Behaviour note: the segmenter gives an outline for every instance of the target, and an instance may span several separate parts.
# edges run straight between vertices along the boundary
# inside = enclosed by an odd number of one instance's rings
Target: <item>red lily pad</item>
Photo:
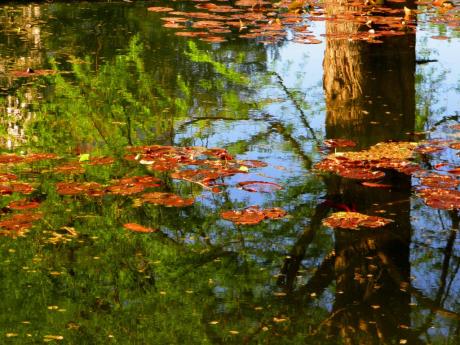
[[[12,180],[17,180],[17,176],[15,174],[9,173],[3,173],[1,174],[0,175],[0,182],[8,182]]]
[[[226,39],[220,36],[206,36],[208,37],[204,37],[200,38],[200,40],[205,42],[212,43],[222,43],[227,41]]]
[[[427,205],[433,208],[447,210],[452,210],[460,208],[460,191],[437,188],[426,188],[418,191],[418,195],[422,198]]]
[[[167,23],[163,24],[163,27],[173,29],[184,29],[186,28],[185,25],[179,23],[171,22],[165,22]]]
[[[188,21],[190,19],[178,17],[163,17],[159,19],[167,22],[176,23],[183,23]]]
[[[423,154],[427,154],[436,153],[441,151],[445,149],[444,148],[443,146],[424,144],[426,145],[420,145],[415,148],[414,151]]]
[[[267,165],[268,164],[264,162],[259,160],[239,160],[236,162],[248,168],[253,168],[266,167]]]
[[[180,31],[175,33],[176,36],[187,37],[204,37],[208,36],[208,33],[204,31]]]
[[[284,210],[280,208],[275,207],[273,208],[264,209],[263,212],[266,217],[266,218],[273,219],[279,219],[284,218],[287,214],[288,213]]]
[[[25,194],[29,194],[33,192],[35,190],[30,184],[22,182],[12,182],[10,185],[13,192],[15,192]]]
[[[86,163],[89,165],[109,165],[114,163],[115,161],[116,160],[112,157],[109,157],[106,156],[102,157],[93,157]]]
[[[83,195],[83,194],[94,197],[98,196],[102,196],[104,193],[104,189],[99,183],[93,182],[86,182],[82,183],[74,182],[57,182],[56,187],[57,193],[61,195]]]
[[[34,209],[39,207],[40,205],[40,203],[36,201],[30,201],[26,199],[20,199],[22,200],[13,201],[8,204],[7,207],[13,210],[19,210]]]
[[[24,157],[16,155],[17,154],[0,154],[0,164],[19,163],[24,161]]]
[[[350,147],[354,147],[356,146],[356,142],[352,141],[354,140],[344,139],[327,139],[323,141],[324,145],[331,148]]]
[[[66,164],[55,167],[54,170],[55,172],[65,174],[81,174],[85,172],[85,170],[80,163],[68,163],[70,164]]]
[[[449,147],[456,150],[460,150],[460,142],[455,142],[457,143],[451,143],[453,144],[449,145]]]
[[[51,75],[58,73],[54,70],[40,69],[31,70],[33,69],[27,69],[29,70],[25,70],[19,71],[20,70],[15,71],[11,71],[10,73],[13,77],[22,78]]]
[[[56,159],[59,157],[56,154],[52,153],[32,153],[30,154],[29,154],[24,157],[24,161],[28,163],[45,160]]]
[[[221,216],[223,219],[231,221],[236,224],[245,225],[253,225],[257,224],[261,222],[266,218],[263,212],[262,212],[257,208],[248,208],[241,211],[233,210],[221,212]]]
[[[456,175],[460,175],[460,167],[455,167],[454,169],[448,170],[448,173],[451,174]]]
[[[443,175],[435,173],[433,173],[421,178],[420,183],[420,184],[428,187],[437,188],[454,188],[460,185],[460,181],[456,178],[452,176],[448,175]]]
[[[367,169],[355,168],[353,169],[343,169],[338,172],[338,176],[339,175],[345,178],[361,180],[373,180],[383,178],[385,175],[385,173],[381,171],[375,171]]]
[[[161,182],[162,181],[158,178],[153,176],[147,175],[145,176],[140,176],[126,177],[119,180],[119,184],[138,184],[143,186],[146,188],[159,187]]]
[[[242,182],[239,182],[238,185],[242,189],[249,192],[270,193],[284,189],[278,184],[273,182],[261,181],[246,181]]]
[[[154,192],[150,193],[146,193],[142,195],[142,201],[153,204],[158,205],[162,205],[168,207],[183,207],[190,206],[195,202],[194,198],[184,198],[178,195],[172,193],[160,192]]]
[[[174,11],[174,9],[169,7],[162,7],[159,6],[155,7],[148,7],[147,10],[151,12],[157,12],[155,13],[164,12],[169,12]]]
[[[147,188],[158,187],[161,180],[155,177],[151,176],[135,176],[133,177],[126,177],[121,179],[117,181],[112,185],[107,188],[110,193],[120,195],[130,195],[142,192]]]
[[[203,154],[216,157],[217,158],[223,160],[233,160],[233,156],[230,155],[227,150],[220,148],[210,148],[203,152]]]
[[[176,171],[172,173],[171,172],[171,177],[175,179],[187,180],[188,181],[192,180],[196,181],[200,181],[206,178],[214,180],[220,177],[221,175],[217,172],[213,170],[196,169],[196,170],[189,169],[187,170]]]
[[[330,216],[323,220],[323,225],[333,228],[338,228],[345,229],[356,230],[360,228],[377,228],[385,226],[394,220],[376,216],[371,216],[363,214],[356,212],[337,212],[330,215]]]
[[[449,163],[439,163],[433,166],[435,167],[432,167],[436,170],[442,171],[444,167],[448,167],[449,165]]]
[[[130,195],[139,193],[145,190],[146,188],[144,185],[140,184],[125,184],[121,183],[123,184],[117,184],[109,186],[107,189],[110,193],[118,195]]]
[[[13,215],[7,219],[0,221],[0,227],[5,229],[14,231],[18,231],[30,228],[33,224],[33,222],[38,220],[43,217],[43,213],[20,213]]]
[[[448,40],[449,38],[448,36],[442,35],[434,35],[436,36],[431,36],[432,39],[443,40]]]
[[[226,220],[228,220],[236,224],[243,225],[254,225],[259,223],[265,219],[279,219],[285,217],[287,213],[283,210],[279,208],[260,209],[258,206],[253,206],[242,210],[233,210],[225,211],[221,212],[221,217]]]
[[[4,185],[0,185],[0,195],[9,195],[13,193],[13,191],[11,187],[9,186]]]

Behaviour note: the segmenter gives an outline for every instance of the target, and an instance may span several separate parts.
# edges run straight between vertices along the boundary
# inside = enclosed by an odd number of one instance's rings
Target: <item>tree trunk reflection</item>
[[[409,255],[411,237],[410,218],[410,178],[396,173],[388,173],[386,179],[395,187],[390,191],[367,188],[355,181],[334,177],[327,180],[328,196],[362,213],[373,215],[382,215],[396,221],[384,229],[365,232],[335,230],[335,268],[336,294],[329,325],[331,334],[339,336],[348,344],[399,343],[399,339],[410,339],[410,295],[403,284],[410,281],[410,260]],[[415,109],[415,33],[402,36],[386,37],[383,44],[370,44],[364,41],[354,41],[329,37],[327,41],[324,63],[324,87],[327,107],[326,128],[327,138],[345,138],[355,140],[361,149],[379,142],[389,140],[405,140],[414,129]],[[327,21],[326,34],[351,34],[370,29],[366,25],[357,23]],[[327,5],[328,15],[357,9],[340,0]],[[396,281],[380,258],[379,252],[392,262],[402,280]],[[411,5],[399,4],[400,8]]]

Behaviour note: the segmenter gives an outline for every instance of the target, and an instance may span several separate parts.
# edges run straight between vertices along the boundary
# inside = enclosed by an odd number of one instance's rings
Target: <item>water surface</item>
[[[165,14],[148,12],[148,6],[160,6],[161,2],[60,2],[35,4],[11,3],[1,5],[0,66],[1,157],[14,153],[18,159],[1,160],[0,169],[3,186],[0,222],[26,212],[25,229],[10,231],[4,223],[0,243],[0,334],[3,343],[32,344],[50,341],[71,344],[426,344],[456,344],[459,340],[459,211],[429,208],[417,194],[421,177],[389,171],[383,182],[392,188],[369,188],[357,181],[319,172],[313,168],[328,152],[322,143],[326,139],[353,139],[358,146],[337,151],[361,150],[386,141],[458,140],[460,100],[459,30],[434,8],[421,6],[415,32],[383,39],[383,43],[338,39],[321,35],[358,29],[336,21],[305,21],[321,44],[299,44],[289,35],[273,44],[238,37],[238,30],[227,36],[227,42],[215,43],[176,36],[174,30],[162,27]],[[256,160],[268,164],[224,178],[219,193],[197,184],[171,178],[171,171],[160,171],[130,158],[126,148],[152,145],[219,147],[238,160]],[[161,186],[148,188],[143,192],[162,191],[196,199],[189,207],[168,207],[142,202],[142,193],[122,195],[105,191],[122,178],[147,175],[160,178]],[[334,230],[321,223],[330,213],[346,209],[389,218],[395,221],[383,229],[356,231]],[[221,218],[221,212],[256,205],[262,208],[280,207],[289,214],[281,220],[266,220],[256,225],[236,225]],[[439,152],[418,154],[412,159],[425,169],[459,166],[458,150],[446,148]],[[71,182],[98,182],[103,188],[103,195],[60,195],[57,185]],[[259,194],[236,187],[240,181],[276,182],[282,189]],[[153,233],[130,232],[123,226],[129,222],[160,230]],[[39,203],[39,209],[19,210],[10,203],[24,199]],[[32,153],[53,153],[59,158],[26,160]],[[22,76],[27,69],[56,71],[40,76]],[[90,165],[92,158],[113,157],[111,164]],[[174,2],[175,9],[192,10],[193,2]],[[42,216],[31,224],[29,212]]]

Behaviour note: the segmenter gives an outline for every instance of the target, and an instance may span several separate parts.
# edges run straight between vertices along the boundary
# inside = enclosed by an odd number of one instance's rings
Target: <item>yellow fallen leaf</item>
[[[44,337],[44,341],[47,342],[55,340],[63,340],[64,338],[63,336],[59,335],[45,335]]]

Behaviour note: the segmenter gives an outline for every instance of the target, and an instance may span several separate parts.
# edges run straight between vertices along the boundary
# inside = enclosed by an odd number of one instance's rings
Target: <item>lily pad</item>
[[[337,228],[353,230],[357,230],[360,228],[379,228],[385,226],[394,220],[376,216],[371,216],[356,212],[337,212],[330,215],[330,216],[323,220],[323,225],[333,228]]]

